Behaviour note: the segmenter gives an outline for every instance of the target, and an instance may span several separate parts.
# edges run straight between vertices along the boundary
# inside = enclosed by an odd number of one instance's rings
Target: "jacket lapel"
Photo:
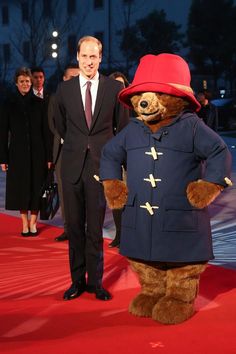
[[[99,77],[99,83],[98,88],[97,95],[94,112],[92,119],[91,129],[92,129],[98,117],[101,107],[105,91],[105,80],[104,76],[100,74]]]
[[[75,93],[74,102],[77,102],[78,110],[78,118],[81,117],[83,118],[81,119],[77,119],[75,123],[82,131],[88,131],[85,114],[84,108],[82,100],[81,87],[80,89],[79,75],[74,82],[75,86],[75,89],[72,91]]]

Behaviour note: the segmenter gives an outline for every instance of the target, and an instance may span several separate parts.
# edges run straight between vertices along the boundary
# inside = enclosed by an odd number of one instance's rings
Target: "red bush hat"
[[[200,104],[194,96],[193,90],[190,86],[191,77],[189,67],[185,60],[181,57],[177,55],[165,53],[157,55],[148,54],[142,57],[136,71],[132,84],[119,92],[119,100],[131,109],[133,108],[130,99],[133,95],[143,92],[158,92],[185,98],[191,103],[192,108],[197,112],[200,108]]]

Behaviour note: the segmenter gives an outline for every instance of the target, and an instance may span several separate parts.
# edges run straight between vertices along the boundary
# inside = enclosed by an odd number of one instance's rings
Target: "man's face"
[[[88,40],[81,43],[80,50],[77,55],[77,59],[79,63],[80,72],[84,77],[88,79],[92,79],[96,74],[99,68],[99,67],[101,60],[101,54],[99,53],[99,49],[97,44],[93,41]]]
[[[78,69],[80,68],[70,68],[66,69],[66,71],[63,77],[64,82],[65,81],[69,80],[74,77],[79,75],[80,70]]]
[[[197,99],[202,106],[206,105],[205,104],[206,99],[204,94],[199,93],[197,96]]]
[[[43,87],[45,79],[44,74],[43,72],[34,72],[32,75],[32,79],[33,87],[38,90],[41,90]]]

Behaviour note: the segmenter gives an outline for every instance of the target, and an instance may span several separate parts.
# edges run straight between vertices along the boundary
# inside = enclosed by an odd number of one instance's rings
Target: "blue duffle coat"
[[[127,175],[128,199],[122,214],[122,227],[120,249],[122,255],[148,261],[179,262],[193,262],[206,261],[213,258],[212,241],[211,235],[210,220],[207,208],[201,209],[194,208],[189,202],[186,195],[186,188],[190,182],[202,179],[227,187],[225,177],[229,178],[231,165],[231,155],[224,141],[200,119],[195,113],[185,112],[173,120],[171,124],[160,129],[157,133],[153,133],[145,124],[135,118],[130,121],[129,125],[107,143],[104,147],[100,164],[100,180],[122,179],[122,164],[127,166]]]

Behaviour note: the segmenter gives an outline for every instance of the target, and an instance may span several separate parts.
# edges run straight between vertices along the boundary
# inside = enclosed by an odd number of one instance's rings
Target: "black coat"
[[[24,96],[17,92],[17,94],[8,98],[3,107],[0,118],[0,164],[7,163],[8,167],[6,183],[6,209],[13,210],[38,210],[39,208],[41,189],[45,179],[47,171],[47,162],[52,160],[52,136],[48,127],[47,115],[45,103],[39,98],[30,93]]]

